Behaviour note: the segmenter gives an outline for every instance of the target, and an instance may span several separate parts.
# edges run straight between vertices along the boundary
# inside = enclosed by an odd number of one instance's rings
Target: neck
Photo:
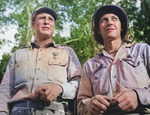
[[[35,38],[35,42],[41,47],[44,46],[44,45],[52,42],[52,38],[46,38],[42,37],[44,38]]]
[[[104,49],[107,53],[112,54],[116,54],[120,47],[121,47],[122,43],[122,41],[120,40],[116,40],[118,41],[113,41],[105,43],[104,44]]]

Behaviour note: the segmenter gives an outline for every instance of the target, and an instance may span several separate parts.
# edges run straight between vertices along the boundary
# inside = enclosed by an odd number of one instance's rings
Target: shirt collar
[[[57,45],[56,46],[55,41],[51,41],[53,42],[46,44],[43,46],[41,46],[47,48],[50,47],[59,47],[59,45]],[[39,49],[41,47],[35,42],[31,42],[31,45],[32,49],[35,48]]]
[[[130,48],[134,45],[131,43],[123,43],[121,47],[120,47],[118,51],[120,52],[121,51],[122,52],[127,51],[129,55],[128,48]],[[98,53],[96,56],[99,56],[97,57],[101,58],[101,56],[105,56],[110,57],[110,56],[104,49],[103,52]]]

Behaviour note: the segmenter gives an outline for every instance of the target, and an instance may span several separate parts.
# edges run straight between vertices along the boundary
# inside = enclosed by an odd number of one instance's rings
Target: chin
[[[110,39],[114,39],[116,37],[112,36],[109,36],[106,38]]]
[[[50,36],[50,33],[42,33],[42,36]]]

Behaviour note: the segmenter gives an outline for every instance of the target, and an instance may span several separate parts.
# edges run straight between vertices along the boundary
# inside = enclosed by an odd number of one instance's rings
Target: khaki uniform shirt
[[[78,82],[79,84],[81,66],[77,57],[73,49],[69,47],[60,45],[56,45],[55,43],[51,43],[46,45],[43,47],[41,47],[35,43],[31,43],[31,47],[21,49],[12,54],[12,56],[9,62],[4,76],[0,86],[0,113],[3,111],[8,113],[7,103],[11,103],[22,100],[28,98],[34,98],[32,94],[33,94],[37,87],[46,84],[56,83],[61,85],[63,89],[62,98],[67,99],[73,99],[76,95],[78,88]]]
[[[90,99],[94,96],[98,94],[103,95],[105,95],[112,98],[113,97],[118,93],[128,89],[135,90],[137,93],[142,107],[150,104],[150,77],[149,79],[150,73],[150,46],[144,43],[138,43],[133,45],[131,44],[123,44],[119,50],[118,51],[114,59],[106,52],[104,50],[103,52],[98,54],[94,57],[86,62],[84,65],[83,69],[83,73],[81,76],[81,81],[78,96],[78,115],[91,115]],[[123,115],[123,111],[114,110],[115,113],[111,112],[108,112],[107,115],[111,114],[116,115],[118,115],[119,111]],[[143,110],[138,108],[137,108],[137,110]]]

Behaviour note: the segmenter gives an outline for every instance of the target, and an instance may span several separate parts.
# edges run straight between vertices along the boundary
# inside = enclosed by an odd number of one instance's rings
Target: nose
[[[110,18],[108,21],[108,26],[113,24],[113,22]]]
[[[47,18],[45,18],[44,23],[44,24],[48,25],[46,24],[49,24],[49,19]]]

